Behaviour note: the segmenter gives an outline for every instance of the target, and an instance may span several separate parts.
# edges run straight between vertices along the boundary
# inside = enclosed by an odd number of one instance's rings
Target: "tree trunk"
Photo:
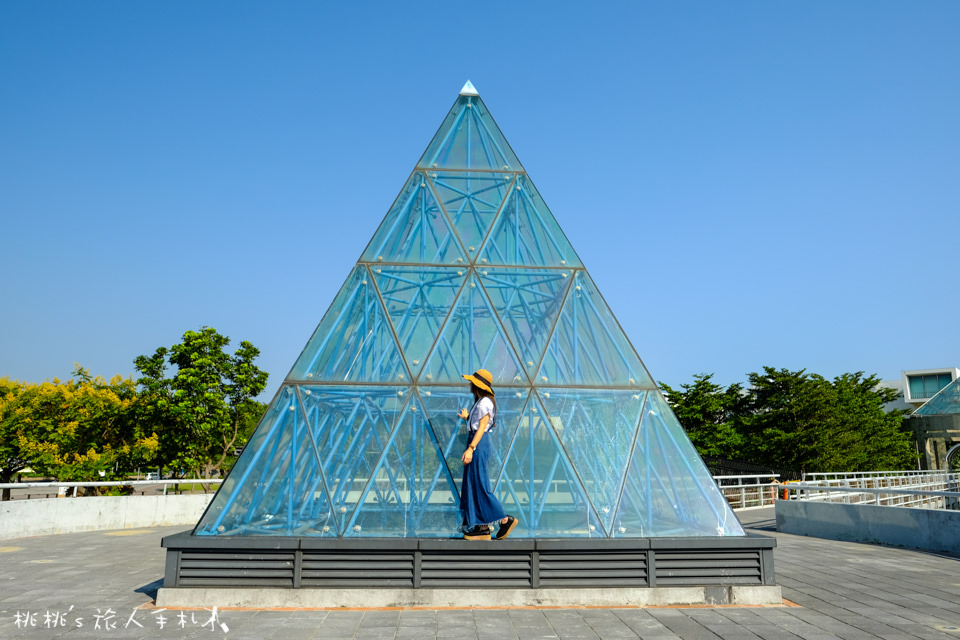
[[[0,495],[0,501],[7,501],[11,500],[11,491],[8,487],[2,490],[2,495]],[[10,483],[13,477],[13,473],[2,473],[0,476],[0,483]]]

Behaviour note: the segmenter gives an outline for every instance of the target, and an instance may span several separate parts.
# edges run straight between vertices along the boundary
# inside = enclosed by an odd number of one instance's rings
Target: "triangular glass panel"
[[[481,265],[509,265],[533,267],[581,267],[581,262],[552,214],[529,178],[525,175],[520,175],[512,187],[489,235],[479,253]]]
[[[450,111],[419,162],[417,167],[427,169],[492,170],[506,170],[523,171],[522,167],[480,98],[474,95],[460,95]]]
[[[960,377],[944,387],[929,400],[916,410],[913,415],[939,415],[960,414]]]
[[[473,399],[465,383],[455,387],[421,387],[420,393],[423,408],[437,437],[447,466],[450,470],[459,495],[462,478],[462,465],[460,458],[467,445],[467,433],[466,422],[457,416],[459,411],[472,405]],[[488,464],[488,472],[493,480],[499,475],[527,400],[528,389],[498,387],[496,395],[497,412],[494,429],[485,436],[491,438],[493,453]]]
[[[745,535],[740,523],[667,404],[658,392],[650,391],[630,463],[626,475],[619,507],[611,534],[615,537],[681,536],[706,536]]]
[[[651,389],[656,387],[627,337],[590,278],[584,271],[577,271],[574,277],[573,288],[568,295],[536,379],[541,384],[559,385],[622,386]]]
[[[348,533],[345,529],[368,481],[372,476],[379,463],[394,427],[410,395],[410,387],[384,386],[377,387],[312,385],[301,389],[301,396],[311,433],[316,444],[335,516],[343,534]]]
[[[369,262],[444,265],[464,264],[466,258],[444,213],[437,202],[424,173],[414,172],[389,211],[360,259]]]
[[[457,386],[443,387],[421,387],[419,392],[421,405],[435,435],[443,458],[454,482],[458,493],[461,479],[459,473],[452,473],[461,467],[460,457],[465,447],[465,423],[457,414],[463,408],[469,408],[473,401],[465,383]]]
[[[435,191],[455,229],[471,261],[475,260],[481,244],[503,202],[516,174],[510,173],[476,172],[435,172],[427,172]]]
[[[548,341],[572,281],[571,272],[566,270],[495,268],[479,268],[480,279],[494,308],[513,343],[517,348],[525,369],[530,377],[535,377]]]
[[[263,421],[197,526],[195,533],[202,535],[289,535],[338,536],[338,531],[317,458],[317,452],[301,407],[293,387],[284,386],[273,401]]]
[[[471,273],[454,307],[418,380],[419,384],[462,382],[462,374],[471,373],[482,367],[492,372],[494,385],[526,383],[526,378],[523,369],[475,275]]]
[[[537,399],[532,396],[521,418],[503,469],[496,486],[495,491],[507,513],[518,516],[517,536],[522,537],[604,537],[605,533],[599,519],[556,434],[552,422]]]
[[[346,531],[346,535],[403,537],[412,536],[445,536],[456,530],[459,496],[440,451],[440,447],[425,413],[412,396],[391,436],[381,459]]]
[[[288,380],[340,382],[386,382],[407,383],[410,378],[375,287],[365,266],[359,264],[343,286],[288,376]]]
[[[632,444],[641,418],[646,393],[629,390],[601,389],[541,389],[539,395],[549,418],[605,527],[609,530],[614,517]]]
[[[414,377],[418,374],[465,280],[466,268],[453,268],[397,267],[371,265],[375,280],[408,365]]]

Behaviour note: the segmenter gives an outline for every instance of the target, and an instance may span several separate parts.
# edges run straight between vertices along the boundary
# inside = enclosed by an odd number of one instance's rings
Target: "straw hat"
[[[492,395],[495,395],[491,387],[492,383],[492,375],[488,370],[482,369],[478,369],[474,374],[470,375],[465,374],[461,376],[479,388],[488,392]]]

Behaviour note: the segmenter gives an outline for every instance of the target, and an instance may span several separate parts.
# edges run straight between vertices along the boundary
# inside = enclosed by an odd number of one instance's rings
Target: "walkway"
[[[183,527],[105,532],[0,540],[0,638],[25,638],[29,640],[103,638],[153,638],[324,639],[429,639],[528,640],[536,638],[566,640],[649,638],[659,640],[761,639],[765,640],[888,639],[960,640],[960,559],[904,550],[799,537],[771,532],[773,509],[739,513],[746,526],[779,539],[774,561],[784,597],[796,606],[741,608],[452,610],[216,611],[216,620],[210,611],[158,611],[150,603],[163,575],[164,552],[159,545],[160,538]]]

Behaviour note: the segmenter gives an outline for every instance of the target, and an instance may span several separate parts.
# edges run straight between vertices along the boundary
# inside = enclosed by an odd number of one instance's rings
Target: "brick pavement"
[[[183,528],[175,527],[0,540],[0,638],[24,638],[29,640],[103,638],[200,638],[357,639],[586,640],[631,638],[700,640],[729,639],[796,640],[859,639],[914,640],[960,640],[960,559],[907,550],[800,537],[772,532],[773,509],[739,513],[746,526],[778,538],[775,560],[777,577],[785,598],[798,606],[768,607],[452,610],[366,610],[218,611],[216,620],[209,611],[158,611],[150,602],[162,579],[164,552],[159,545],[160,538]]]

